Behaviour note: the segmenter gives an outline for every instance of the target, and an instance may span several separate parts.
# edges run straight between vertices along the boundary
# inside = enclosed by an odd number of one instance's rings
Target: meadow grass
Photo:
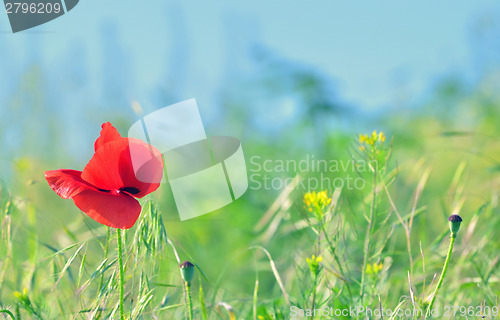
[[[488,118],[478,118],[473,128],[489,131],[490,138],[470,130],[460,131],[443,129],[444,124],[431,117],[413,118],[406,124],[393,124],[387,137],[379,132],[360,136],[335,134],[325,137],[326,142],[336,146],[334,151],[324,150],[323,158],[337,158],[372,164],[349,173],[361,178],[366,184],[360,189],[337,188],[306,190],[300,187],[300,180],[316,177],[314,173],[297,175],[286,187],[278,192],[251,190],[239,201],[215,214],[184,222],[178,222],[171,199],[166,192],[149,196],[142,201],[143,210],[135,227],[116,237],[115,230],[94,223],[66,201],[59,200],[43,181],[36,179],[47,165],[28,158],[19,160],[14,182],[1,185],[0,210],[1,233],[0,244],[0,319],[119,319],[122,311],[125,319],[292,319],[291,310],[321,309],[342,310],[358,307],[373,310],[391,309],[396,315],[384,315],[382,319],[408,319],[441,318],[447,310],[451,319],[474,318],[497,319],[500,292],[498,231],[500,224],[498,205],[499,186],[498,181],[500,146],[494,137],[499,133]],[[458,213],[464,219],[457,237],[449,237],[448,216]],[[193,262],[192,277],[188,279],[180,266],[184,259]],[[309,319],[331,319],[323,314],[315,313],[302,317]],[[247,150],[273,154],[264,145]],[[350,313],[332,317],[336,319],[358,319]],[[400,316],[397,311],[415,310],[416,314]],[[438,308],[439,315],[424,315],[431,308]],[[121,259],[116,250],[119,243],[123,245]],[[492,109],[495,119],[500,119],[499,112]],[[427,131],[441,133],[426,136]]]

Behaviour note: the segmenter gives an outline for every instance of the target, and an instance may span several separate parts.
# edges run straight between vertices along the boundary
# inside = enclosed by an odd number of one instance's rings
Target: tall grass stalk
[[[373,170],[372,200],[370,210],[370,214],[367,228],[365,237],[364,248],[364,253],[362,270],[360,294],[361,306],[364,300],[365,277],[368,260],[370,245],[370,240],[374,224],[375,209],[376,203],[376,194],[377,172],[376,168],[372,168]]]
[[[283,296],[285,300],[288,305],[292,305],[291,304],[289,297],[282,280],[278,271],[275,263],[271,255],[268,250],[261,246],[252,246],[248,249],[253,250],[258,249],[265,253],[268,258],[270,263],[271,269],[280,288],[282,292]]]
[[[104,249],[104,257],[105,259],[108,257],[109,251],[109,245],[111,234],[111,229],[112,228],[108,227],[106,229],[106,237]],[[99,285],[99,289],[101,289],[103,285],[104,281],[104,272],[101,276],[100,282]]]
[[[199,294],[200,309],[202,317],[204,320],[208,320],[208,319],[205,300],[204,295],[203,287],[200,279]]]
[[[346,285],[350,299],[352,299],[352,295],[349,283],[341,263],[339,258],[333,245],[333,244],[329,238],[326,230],[323,223],[322,225],[321,225],[321,226],[331,252],[339,268],[340,273],[343,278],[344,282]]]
[[[6,309],[2,309],[4,310],[0,310],[0,313],[4,313],[9,315],[12,318],[10,319],[16,320],[15,315],[14,317],[13,313]]]
[[[316,274],[313,281],[312,295],[312,299],[311,310],[315,310],[316,301],[317,287],[318,275]],[[314,311],[311,316],[311,319],[314,319]]]
[[[258,302],[259,279],[259,275],[257,265],[257,261],[255,253],[253,256],[254,260],[255,270],[255,282],[253,298],[252,313],[253,311],[253,320],[257,320],[258,316],[257,314]]]

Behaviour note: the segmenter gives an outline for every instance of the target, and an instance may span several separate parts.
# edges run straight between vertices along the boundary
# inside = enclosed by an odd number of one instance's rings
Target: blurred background
[[[425,166],[432,167],[432,186],[422,195],[428,211],[447,217],[452,208],[447,189],[459,164],[466,160],[469,170],[465,193],[472,199],[463,206],[471,212],[491,197],[491,190],[498,188],[500,103],[500,3],[493,1],[452,1],[403,3],[396,1],[382,1],[360,4],[338,1],[319,2],[259,1],[229,3],[225,1],[194,2],[178,1],[105,1],[83,0],[72,11],[58,19],[25,32],[12,35],[6,14],[0,14],[0,177],[20,202],[31,204],[37,223],[33,225],[40,242],[57,243],[66,226],[84,226],[82,220],[87,220],[70,201],[63,201],[52,192],[43,178],[43,171],[62,168],[82,169],[93,154],[93,145],[103,122],[111,121],[123,135],[138,118],[131,107],[132,101],[139,101],[146,113],[189,98],[196,98],[208,135],[233,135],[241,140],[247,163],[252,156],[268,159],[302,159],[308,154],[323,159],[349,159],[350,150],[359,133],[370,133],[375,129],[384,131],[393,145],[395,164],[408,171],[395,192],[403,199],[410,199]],[[280,266],[287,266],[286,253],[300,246],[284,235],[261,234],[255,227],[281,190],[250,190],[236,203],[200,218],[184,222],[179,221],[170,191],[167,185],[153,196],[159,201],[168,234],[205,269],[208,278],[214,279],[233,258],[241,268],[232,272],[225,281],[240,279],[249,258],[240,258],[247,247],[263,239]],[[429,224],[429,220],[421,219],[421,232],[436,234],[446,223]],[[227,287],[251,295],[253,278]],[[269,272],[269,282],[263,281],[263,287],[276,288]],[[29,230],[21,225],[17,228],[18,236]]]
[[[271,134],[294,135],[289,128],[323,112],[329,115],[327,125],[333,129],[362,130],[366,122],[388,114],[412,112],[426,104],[440,89],[443,94],[470,92],[488,77],[494,78],[500,61],[500,5],[491,1],[402,4],[389,0],[360,6],[335,1],[321,4],[254,1],[232,4],[222,1],[203,3],[172,1],[143,4],[125,0],[120,5],[87,0],[79,3],[77,10],[51,22],[25,32],[11,34],[6,15],[0,21],[2,57],[0,87],[3,156],[9,158],[19,155],[23,143],[33,143],[21,154],[39,155],[41,149],[54,148],[85,163],[91,146],[84,143],[95,136],[95,125],[110,120],[123,128],[135,118],[129,103],[137,99],[148,112],[191,97],[197,98],[203,118],[212,133],[231,132],[245,138]]]

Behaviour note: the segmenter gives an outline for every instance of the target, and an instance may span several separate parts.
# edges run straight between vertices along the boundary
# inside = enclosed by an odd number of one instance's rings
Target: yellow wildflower
[[[319,221],[322,218],[325,210],[331,202],[331,198],[328,197],[327,191],[322,191],[318,192],[312,191],[314,192],[307,192],[304,196],[303,200],[305,208],[308,212],[314,213]]]
[[[382,130],[379,134],[378,138],[382,143],[385,142],[386,137],[385,136],[384,132]]]
[[[378,134],[376,130],[374,130],[371,135],[365,134],[360,134],[359,136],[360,150],[364,151],[365,150],[365,146],[363,145],[369,146],[373,147],[372,148],[376,146],[376,144],[381,145],[383,145],[386,139],[386,137],[383,131],[380,131]]]
[[[314,276],[316,276],[319,274],[320,268],[320,263],[321,263],[323,259],[321,255],[317,257],[313,254],[311,258],[306,258],[306,262],[307,262],[311,271]]]
[[[367,264],[366,268],[366,272],[367,274],[376,275],[383,269],[383,265],[380,261],[380,263]]]
[[[28,292],[27,288],[24,288],[23,292],[22,293],[18,291],[16,291],[14,292],[14,296],[19,299],[21,299],[25,297],[26,295],[27,297],[27,292]]]

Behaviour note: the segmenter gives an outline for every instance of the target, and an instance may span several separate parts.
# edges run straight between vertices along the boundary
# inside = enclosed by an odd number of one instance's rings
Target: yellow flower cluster
[[[319,264],[321,263],[323,259],[321,255],[317,257],[313,254],[311,258],[306,258],[306,260],[313,275],[316,276],[319,274],[320,266]]]
[[[323,260],[322,256],[319,256],[317,257],[313,254],[311,258],[306,258],[307,263],[310,264],[320,264],[318,263],[322,262],[322,258]]]
[[[19,299],[24,299],[27,295],[27,288],[24,288],[23,292],[22,293],[18,291],[16,291],[14,292],[14,296]]]
[[[366,273],[368,274],[377,275],[383,268],[383,264],[381,263],[374,263],[372,264],[367,264],[366,269]]]
[[[319,217],[322,217],[323,212],[326,208],[331,202],[331,198],[329,198],[326,191],[314,192],[307,192],[304,196],[303,200],[305,207],[309,212],[314,213]]]
[[[375,143],[379,141],[382,145],[385,142],[386,138],[384,132],[377,133],[377,131],[373,131],[371,135],[365,134],[367,135],[362,134],[360,135],[359,140],[360,144],[365,144],[373,146],[375,145]]]

